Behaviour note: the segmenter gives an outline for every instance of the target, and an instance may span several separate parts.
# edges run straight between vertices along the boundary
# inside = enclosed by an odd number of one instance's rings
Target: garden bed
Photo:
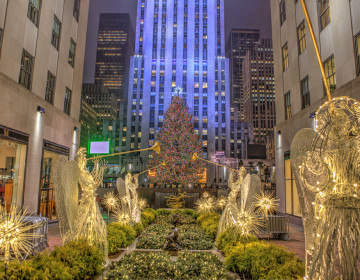
[[[131,254],[127,255],[118,262],[112,264],[105,278],[106,279],[180,279],[234,279],[234,277],[228,273],[219,259],[214,254],[207,252],[192,252],[182,251],[178,253],[177,261],[172,261],[170,255],[165,252],[132,252]]]
[[[180,245],[183,249],[194,250],[208,250],[213,248],[213,240],[209,237],[206,234],[199,224],[197,224],[195,219],[191,215],[179,213],[180,221],[177,227],[179,231],[179,236],[178,240]],[[172,227],[172,215],[160,213],[156,218],[154,223],[145,229],[139,236],[136,248],[139,249],[163,249],[164,245],[166,241],[166,236],[171,233]]]

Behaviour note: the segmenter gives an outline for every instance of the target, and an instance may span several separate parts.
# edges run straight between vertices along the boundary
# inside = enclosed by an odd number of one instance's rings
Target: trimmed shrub
[[[147,208],[142,212],[148,212],[153,214],[155,218],[158,214],[157,211],[151,208]]]
[[[107,226],[107,233],[108,247],[108,251],[109,255],[111,255],[115,254],[120,251],[120,248],[122,248],[126,247],[132,243],[135,239],[136,235],[136,231],[130,226],[126,225],[123,225],[119,223],[112,223],[108,225]]]
[[[6,279],[20,279],[24,280],[37,279],[41,280],[54,279],[65,280],[74,279],[76,280],[94,278],[101,273],[104,261],[103,254],[97,247],[89,245],[86,241],[74,241],[62,246],[56,247],[51,253],[47,250],[34,257],[20,263],[17,261],[11,262],[7,272]],[[6,278],[1,270],[0,275],[1,279]]]
[[[219,222],[220,217],[219,214],[213,213],[204,213],[206,214],[202,214],[197,218],[197,222],[200,223],[201,226],[205,233],[214,240],[216,236],[218,228]]]
[[[133,226],[134,231],[135,229],[136,235],[137,236],[141,235],[140,234],[144,229],[144,227],[142,223],[141,222],[137,222],[139,223],[135,223]]]
[[[157,209],[156,211],[158,215],[170,215],[171,213],[171,211],[166,209]]]
[[[71,275],[76,276],[74,279],[84,279],[88,276],[95,276],[101,273],[103,265],[104,260],[102,252],[98,248],[94,246],[90,246],[86,241],[73,241],[63,246],[58,246],[51,252],[51,256],[57,260],[67,265],[70,269]]]
[[[237,234],[234,230],[234,228],[229,228],[221,234],[216,240],[217,248],[221,250],[226,253],[228,249],[229,249],[234,246],[236,246],[239,242],[246,243],[250,243],[258,241],[258,239],[256,236],[252,235],[247,236],[246,238],[242,238],[240,234]]]
[[[152,212],[143,211],[141,214],[141,220],[142,224],[146,227],[147,226],[153,222],[155,218],[154,214],[150,213]]]
[[[250,243],[245,246],[241,245],[236,246],[230,249],[226,258],[226,263],[229,269],[240,274],[246,278],[251,279],[302,279],[305,273],[305,268],[304,263],[295,256],[295,254],[287,250],[283,247],[261,242],[253,242],[255,243]]]

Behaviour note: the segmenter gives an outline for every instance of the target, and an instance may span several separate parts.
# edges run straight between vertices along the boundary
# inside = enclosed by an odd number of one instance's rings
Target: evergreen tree
[[[150,159],[149,168],[159,166],[154,169],[156,175],[149,178],[149,183],[166,184],[179,184],[186,186],[199,183],[200,175],[204,172],[205,164],[199,160],[192,161],[193,154],[196,153],[200,156],[202,155],[202,142],[199,136],[194,134],[194,125],[192,121],[192,116],[189,112],[189,109],[184,100],[178,96],[174,96],[170,105],[165,114],[162,128],[158,133],[156,139],[159,143],[161,147],[161,154],[153,154],[153,158]],[[159,165],[165,161],[166,166]]]

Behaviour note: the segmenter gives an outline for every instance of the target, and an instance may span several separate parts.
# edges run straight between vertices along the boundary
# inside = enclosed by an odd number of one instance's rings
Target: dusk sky
[[[226,39],[232,27],[233,28],[257,28],[261,29],[261,37],[271,37],[271,25],[270,0],[225,0],[225,13]],[[96,48],[98,25],[99,17],[99,13],[130,13],[132,19],[134,30],[135,28],[136,16],[137,0],[91,0],[89,14],[86,51],[85,55],[84,78],[84,83],[92,83],[94,80],[96,56]]]

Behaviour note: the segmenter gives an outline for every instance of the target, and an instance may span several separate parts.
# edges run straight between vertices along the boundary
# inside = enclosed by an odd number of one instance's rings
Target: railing
[[[260,234],[267,234],[272,235],[272,237],[281,239],[285,240],[289,240],[289,228],[288,217],[284,216],[270,215],[268,217],[268,221],[263,217],[261,226],[260,227]]]

